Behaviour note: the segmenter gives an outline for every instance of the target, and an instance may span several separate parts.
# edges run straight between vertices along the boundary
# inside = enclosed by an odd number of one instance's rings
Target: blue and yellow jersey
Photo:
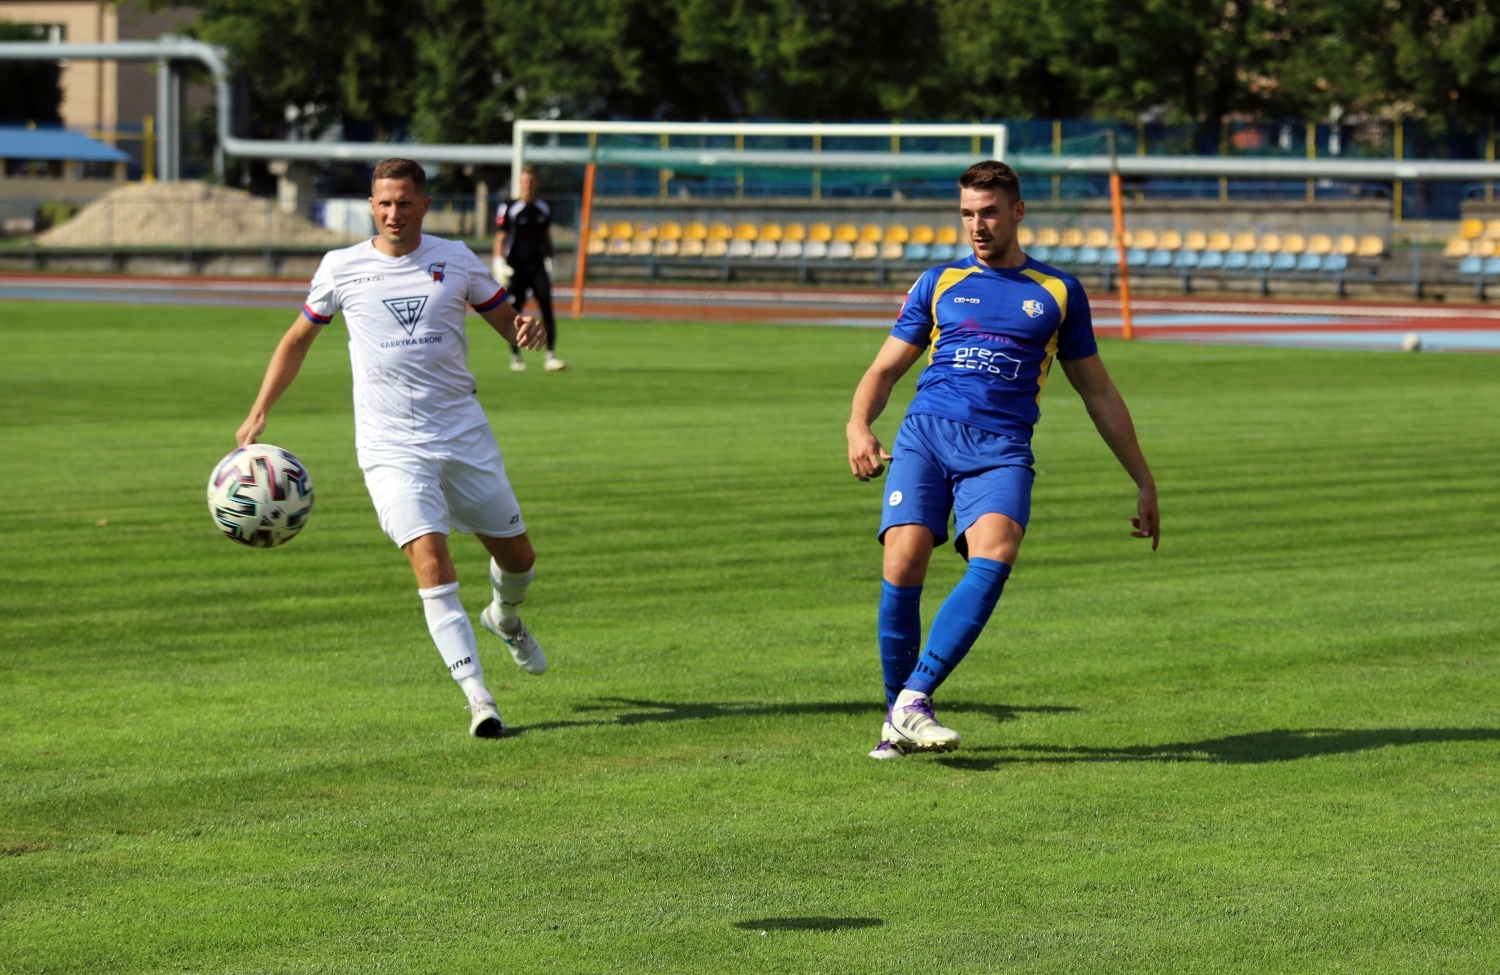
[[[1087,296],[1077,278],[1028,258],[1021,267],[997,270],[969,257],[927,270],[912,287],[891,335],[916,346],[930,347],[929,364],[919,380],[908,413],[943,417],[1018,440],[1029,441],[1040,415],[1039,398],[1054,358],[1081,359],[1097,353]]]

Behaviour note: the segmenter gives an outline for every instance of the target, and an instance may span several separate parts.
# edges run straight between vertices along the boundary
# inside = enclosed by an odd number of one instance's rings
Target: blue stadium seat
[[[1148,266],[1154,268],[1162,268],[1171,266],[1173,258],[1173,252],[1165,249],[1157,249],[1151,253]]]
[[[1035,259],[1042,262],[1051,261],[1053,248],[1046,245],[1035,245],[1028,253]]]
[[[1100,263],[1100,248],[1086,246],[1079,249],[1077,259],[1080,264],[1089,265],[1094,265]]]
[[[1492,257],[1485,260],[1483,268],[1483,272],[1486,276],[1490,276],[1500,274],[1500,259]]]
[[[1120,259],[1120,252],[1118,247],[1109,247],[1101,251],[1099,264],[1113,267],[1118,266]]]
[[[1177,252],[1174,262],[1174,266],[1179,269],[1192,269],[1198,267],[1200,262],[1200,257],[1199,252],[1184,250]]]
[[[1469,256],[1464,258],[1459,262],[1458,269],[1458,274],[1463,275],[1476,275],[1480,273],[1483,267],[1483,259],[1477,256]]]
[[[1250,257],[1248,266],[1252,270],[1266,270],[1271,268],[1273,264],[1273,260],[1272,255],[1262,252],[1254,252]]]
[[[921,243],[910,243],[906,245],[903,255],[904,260],[915,261],[927,260],[929,257],[929,245]]]
[[[1278,272],[1291,271],[1297,267],[1297,256],[1292,254],[1283,253],[1276,255],[1270,269]]]
[[[1305,253],[1297,261],[1296,270],[1303,272],[1315,272],[1321,269],[1323,261],[1320,255]]]
[[[955,245],[949,244],[934,244],[931,248],[929,258],[936,262],[949,262],[955,259]]]
[[[1052,253],[1052,258],[1053,262],[1063,264],[1069,264],[1077,262],[1077,249],[1069,246],[1059,246]]]
[[[1217,251],[1204,251],[1200,257],[1198,267],[1203,270],[1217,270],[1225,267],[1225,256],[1223,252]]]
[[[1144,248],[1130,248],[1127,252],[1127,265],[1133,267],[1145,266],[1149,260],[1149,254]]]
[[[1224,260],[1224,269],[1232,271],[1239,270],[1243,270],[1249,267],[1250,263],[1250,255],[1242,251],[1237,251],[1228,253]]]
[[[1329,273],[1341,272],[1347,269],[1348,265],[1348,258],[1342,254],[1330,254],[1324,258],[1322,266],[1322,271]]]

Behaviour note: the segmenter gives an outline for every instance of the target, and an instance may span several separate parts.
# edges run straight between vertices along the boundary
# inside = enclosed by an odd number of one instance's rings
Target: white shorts
[[[527,531],[504,467],[501,451],[491,430],[486,424],[447,440],[418,444],[379,444],[359,448],[358,458],[383,531],[400,547],[427,533],[449,534],[450,530],[493,537],[515,537]]]

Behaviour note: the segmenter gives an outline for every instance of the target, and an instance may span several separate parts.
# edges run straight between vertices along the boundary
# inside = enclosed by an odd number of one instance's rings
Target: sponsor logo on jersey
[[[412,335],[427,301],[427,295],[408,297],[383,299],[383,303],[388,309],[408,335]]]
[[[980,304],[980,299],[976,297],[955,296],[954,301],[956,303],[969,304]]]
[[[1033,299],[1027,299],[1022,302],[1022,309],[1029,317],[1034,318],[1038,317],[1044,313],[1044,307],[1040,301]]]
[[[893,491],[889,497],[889,506],[896,506],[900,504],[903,499],[903,493],[898,490],[897,491]]]
[[[355,278],[348,281],[346,285],[350,287],[371,282],[384,280],[384,276],[380,274],[375,274]]]
[[[435,282],[441,283],[444,279],[444,270],[447,263],[434,263],[427,266],[427,271]]]

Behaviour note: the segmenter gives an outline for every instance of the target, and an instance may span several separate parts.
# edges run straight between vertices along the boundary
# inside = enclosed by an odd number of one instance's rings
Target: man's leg
[[[513,267],[510,285],[508,289],[510,301],[516,313],[522,315],[528,296],[528,292],[533,290],[532,276],[529,268],[519,267]],[[521,350],[517,345],[511,344],[513,362],[520,361]]]
[[[932,531],[921,524],[895,525],[885,532],[883,580],[878,620],[881,661],[888,708],[892,706],[917,664],[921,649],[920,598],[934,544]]]
[[[412,540],[403,547],[416,576],[430,633],[451,674],[465,692],[474,716],[470,732],[477,737],[499,737],[505,731],[493,698],[484,684],[474,631],[457,594],[459,586],[444,533],[432,532]]]
[[[554,314],[550,276],[544,267],[536,272],[534,279],[534,293],[547,334],[546,353],[546,367],[548,371],[558,371],[566,367],[564,362],[555,356],[557,333],[557,322]]]
[[[545,672],[547,665],[545,655],[535,638],[522,622],[519,611],[534,578],[535,553],[527,535],[523,533],[512,537],[476,536],[491,555],[490,572],[494,599],[481,615],[481,623],[503,640],[518,665],[530,673],[539,675]]]

